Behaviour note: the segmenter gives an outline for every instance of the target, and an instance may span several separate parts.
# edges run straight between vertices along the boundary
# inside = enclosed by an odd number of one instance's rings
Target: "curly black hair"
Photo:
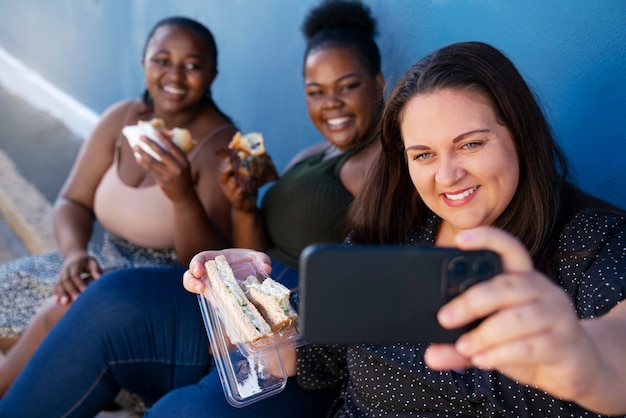
[[[307,40],[307,47],[304,54],[305,60],[311,53],[323,48],[333,47],[348,48],[354,51],[362,60],[369,73],[374,76],[381,71],[381,63],[380,52],[374,38],[377,34],[377,21],[373,18],[370,8],[359,0],[324,0],[316,7],[309,11],[301,27],[302,32]]]

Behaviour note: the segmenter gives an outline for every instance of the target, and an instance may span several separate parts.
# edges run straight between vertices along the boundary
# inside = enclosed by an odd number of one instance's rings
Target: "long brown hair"
[[[362,191],[355,200],[349,215],[349,226],[355,243],[401,243],[409,230],[417,228],[430,212],[419,196],[410,179],[400,127],[404,109],[409,100],[416,96],[443,89],[454,89],[475,92],[489,100],[500,123],[506,126],[510,132],[517,151],[520,176],[517,190],[511,201],[494,225],[518,237],[525,245],[539,267],[548,270],[564,217],[570,208],[563,204],[566,200],[570,202],[575,189],[570,186],[565,187],[568,172],[567,163],[562,152],[554,139],[549,125],[538,102],[521,75],[510,60],[501,52],[488,44],[477,42],[466,42],[449,45],[438,50],[415,63],[395,85],[385,106],[378,130],[384,148],[376,165],[371,172]]]

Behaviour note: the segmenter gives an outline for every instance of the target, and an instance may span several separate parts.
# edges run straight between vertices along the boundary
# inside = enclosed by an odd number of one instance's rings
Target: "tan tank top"
[[[172,203],[163,193],[158,185],[143,187],[137,187],[129,186],[121,180],[118,174],[119,142],[124,139],[121,134],[117,144],[113,163],[104,175],[96,191],[94,198],[94,211],[98,220],[106,230],[121,237],[138,246],[154,249],[174,249],[174,209]],[[199,151],[215,134],[224,129],[232,127],[229,123],[216,128],[187,155],[191,162]]]

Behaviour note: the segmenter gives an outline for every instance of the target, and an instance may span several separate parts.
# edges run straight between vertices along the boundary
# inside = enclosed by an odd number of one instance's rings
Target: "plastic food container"
[[[214,298],[208,280],[205,280],[206,289],[203,295],[198,295],[200,307],[216,365],[226,399],[233,407],[243,407],[281,392],[287,383],[287,375],[283,361],[279,353],[279,348],[287,343],[296,347],[303,344],[297,328],[297,322],[286,328],[254,342],[243,342],[228,316],[223,314],[218,300]],[[241,282],[251,275],[256,276],[261,283],[267,276],[256,260],[229,262],[237,281]]]

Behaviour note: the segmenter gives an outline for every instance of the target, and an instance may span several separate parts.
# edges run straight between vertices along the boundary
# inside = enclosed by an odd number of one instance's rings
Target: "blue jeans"
[[[0,417],[83,417],[94,416],[111,402],[122,387],[136,393],[149,405],[174,389],[196,383],[209,373],[212,364],[207,337],[196,297],[182,288],[183,267],[145,268],[121,270],[103,276],[88,287],[49,334],[19,377],[0,401]]]
[[[337,394],[336,390],[308,391],[300,388],[294,379],[290,379],[284,392],[241,409],[232,407],[226,402],[217,372],[212,370],[207,336],[195,294],[188,293],[182,286],[183,267],[166,268],[143,268],[120,270],[104,275],[88,287],[49,334],[24,370],[0,402],[0,417],[82,417],[93,416],[110,404],[122,387],[134,393],[151,406],[146,417],[199,417],[282,416],[323,417]]]
[[[339,389],[305,390],[298,385],[295,378],[290,378],[284,390],[277,394],[241,408],[236,408],[227,403],[221,385],[217,371],[213,371],[204,378],[197,384],[172,391],[160,400],[145,414],[143,418],[170,418],[174,417],[197,418],[241,418],[245,417],[300,418],[317,418],[327,416],[331,405],[339,395]]]
[[[285,286],[291,289],[297,288],[299,281],[299,275],[298,271],[286,266],[277,260],[272,257],[272,271],[270,275],[274,280],[281,283]]]

